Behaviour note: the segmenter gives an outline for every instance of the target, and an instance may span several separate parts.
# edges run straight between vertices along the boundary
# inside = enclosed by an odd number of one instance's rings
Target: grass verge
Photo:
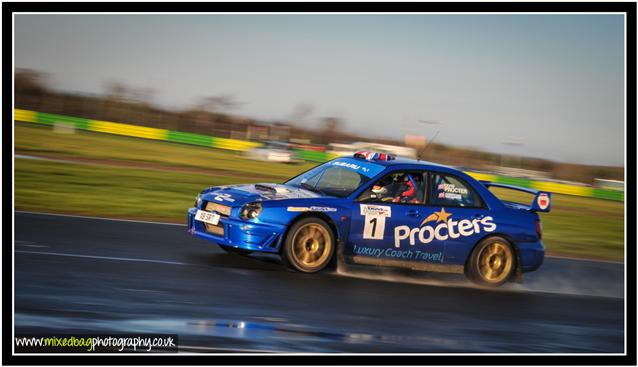
[[[236,178],[210,175],[194,174],[187,175],[175,172],[52,162],[26,159],[16,159],[15,180],[15,205],[17,210],[52,212],[109,217],[185,222],[186,209],[192,206],[196,195],[204,188],[211,185],[258,181],[247,176],[240,180]]]
[[[257,161],[244,158],[241,153],[217,149],[113,135],[81,131],[70,134],[54,133],[52,127],[21,123],[15,123],[15,143],[16,153],[31,155],[41,155],[57,158],[80,158],[96,160],[122,161],[163,165],[169,167],[187,167],[208,170],[212,169],[235,172],[249,175],[254,173],[279,179],[291,177],[314,166],[312,163],[289,164]]]

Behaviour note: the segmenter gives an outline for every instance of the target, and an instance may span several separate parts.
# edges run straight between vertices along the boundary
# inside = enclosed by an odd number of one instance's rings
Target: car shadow
[[[234,268],[268,271],[289,271],[286,267],[276,255],[262,254],[258,254],[254,253],[249,255],[244,255],[225,253],[211,253],[192,253],[187,256],[188,262],[194,264],[213,267]]]

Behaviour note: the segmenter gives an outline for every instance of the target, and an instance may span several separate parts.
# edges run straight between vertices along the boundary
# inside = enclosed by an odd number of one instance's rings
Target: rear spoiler
[[[550,212],[551,208],[551,192],[542,191],[533,189],[527,188],[511,185],[503,184],[480,180],[479,182],[483,184],[486,187],[495,187],[509,189],[529,193],[535,195],[534,199],[528,209],[529,211],[540,212]]]

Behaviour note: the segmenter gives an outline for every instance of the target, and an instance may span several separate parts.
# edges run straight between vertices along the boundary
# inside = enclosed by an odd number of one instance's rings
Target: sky
[[[302,104],[312,106],[310,113],[296,124],[319,127],[323,117],[334,116],[343,120],[343,130],[367,136],[403,139],[405,134],[424,135],[442,144],[583,164],[624,166],[624,16],[612,14],[446,15],[442,14],[378,15],[333,14],[323,15],[237,15],[223,14],[173,15],[94,15],[24,14],[15,16],[14,61],[16,68],[30,68],[48,73],[51,86],[61,90],[97,94],[104,94],[106,82],[115,81],[155,91],[152,102],[168,108],[188,108],[207,96],[232,95],[241,104],[232,112],[266,121],[288,121]]]

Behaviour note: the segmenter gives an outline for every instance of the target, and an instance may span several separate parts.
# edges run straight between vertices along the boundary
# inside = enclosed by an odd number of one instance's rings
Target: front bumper
[[[194,218],[198,209],[193,207],[188,209],[187,220],[188,233],[195,237],[204,239],[221,245],[255,251],[274,253],[278,253],[286,227],[282,225],[255,222],[254,220],[247,221],[225,217],[220,217],[220,223],[224,229],[223,235],[219,235],[208,232],[203,222],[197,221]]]
[[[539,268],[542,264],[544,259],[545,249],[543,244],[540,240],[536,242],[519,243],[518,246],[521,264],[521,268],[522,272],[530,272],[535,270]]]

